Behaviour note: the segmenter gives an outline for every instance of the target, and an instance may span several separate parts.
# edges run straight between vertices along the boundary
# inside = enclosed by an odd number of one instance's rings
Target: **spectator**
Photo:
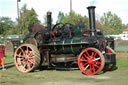
[[[5,55],[5,44],[0,44],[0,64],[2,64],[3,71],[4,70],[6,70],[4,66],[4,61],[5,63],[4,59]]]

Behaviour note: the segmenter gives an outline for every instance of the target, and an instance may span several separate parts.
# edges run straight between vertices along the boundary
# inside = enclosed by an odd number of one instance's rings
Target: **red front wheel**
[[[103,68],[105,63],[103,54],[97,49],[95,48],[88,48],[84,50],[80,53],[80,54],[78,58],[78,64],[80,69],[84,74],[88,75],[92,75],[97,74],[101,71],[102,71]]]

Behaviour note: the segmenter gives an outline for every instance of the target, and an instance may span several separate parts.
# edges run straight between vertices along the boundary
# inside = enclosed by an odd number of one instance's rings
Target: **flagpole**
[[[72,13],[72,0],[70,0],[70,13]]]
[[[71,21],[72,19],[72,0],[70,0],[70,9]]]
[[[20,0],[17,0],[17,13],[18,20],[19,22],[19,3],[18,2],[20,2]],[[18,24],[19,24],[20,23],[18,23]]]
[[[17,19],[18,23],[18,27],[17,31],[18,29],[18,34],[22,33],[21,32],[21,30],[19,24],[19,16],[20,18],[19,11],[19,4],[20,0],[17,0]],[[19,38],[20,40],[20,36],[19,34]]]

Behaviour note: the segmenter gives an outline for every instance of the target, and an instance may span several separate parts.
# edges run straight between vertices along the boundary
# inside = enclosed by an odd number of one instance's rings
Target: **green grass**
[[[128,59],[117,59],[117,64],[118,68],[123,69],[128,69]]]
[[[13,56],[6,56],[5,59],[6,62],[8,63],[13,62]]]
[[[5,58],[6,63],[6,67],[8,67],[9,68],[5,71],[0,70],[0,85],[128,85],[128,80],[127,82],[128,76],[128,59],[118,59],[117,61],[117,65],[118,69],[114,71],[109,71],[105,73],[99,75],[95,75],[91,76],[83,75],[80,70],[68,71],[63,71],[49,70],[45,70],[41,71],[37,70],[35,72],[27,73],[22,73],[18,71],[15,67],[13,63],[13,57],[11,56],[9,56]]]
[[[128,51],[128,45],[115,45],[115,50],[118,51]]]

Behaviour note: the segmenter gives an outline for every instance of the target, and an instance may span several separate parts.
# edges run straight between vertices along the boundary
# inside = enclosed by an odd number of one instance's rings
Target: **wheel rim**
[[[117,66],[116,65],[116,62],[115,62],[111,64],[107,64],[105,67],[104,71],[109,71],[113,69],[113,67]],[[106,49],[106,53],[109,53],[107,54],[111,53],[115,53],[115,51],[114,50],[107,46]]]
[[[36,42],[35,38],[29,38],[25,40],[26,45],[27,44],[31,44],[37,46],[37,40]]]
[[[106,48],[106,53],[113,53],[112,50],[111,50],[108,48]]]
[[[41,33],[37,33],[35,36],[36,41],[38,45],[40,45],[44,44]]]
[[[22,46],[19,46],[16,50],[14,57],[15,64],[17,69],[22,72],[29,72],[33,70],[35,66],[35,62],[34,57],[35,57],[33,53],[33,48],[32,50],[29,46],[25,45],[20,45]]]
[[[89,75],[93,75],[99,73],[103,68],[104,64],[104,60],[103,55],[100,53],[101,52],[94,48],[88,48],[84,50],[83,50],[80,55],[78,59],[78,64],[81,71],[85,74]]]

